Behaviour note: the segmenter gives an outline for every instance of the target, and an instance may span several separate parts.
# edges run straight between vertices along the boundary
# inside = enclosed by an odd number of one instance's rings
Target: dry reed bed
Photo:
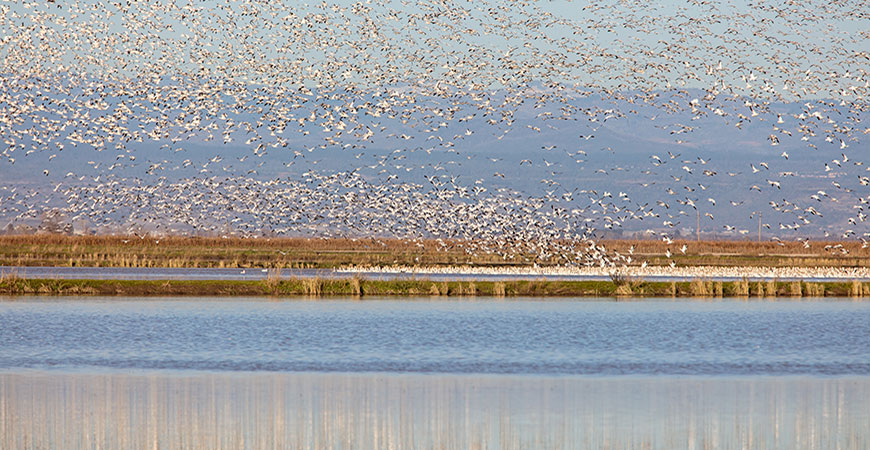
[[[372,265],[421,263],[428,264],[458,264],[462,263],[493,264],[503,260],[493,255],[480,255],[471,257],[461,250],[439,251],[440,245],[431,240],[421,243],[400,240],[284,238],[280,239],[200,238],[165,237],[141,239],[135,236],[72,236],[40,235],[36,236],[0,236],[0,265],[13,266],[140,267],[281,268],[331,268],[351,264],[368,264]]]
[[[388,266],[393,265],[488,265],[493,266],[552,265],[553,261],[535,261],[532,256],[509,264],[497,255],[485,254],[468,255],[462,248],[465,243],[458,241],[444,242],[453,249],[445,251],[440,243],[431,240],[266,238],[245,239],[239,238],[98,236],[28,235],[24,236],[0,236],[0,265],[32,266],[147,267],[330,268],[352,265]],[[733,241],[676,241],[670,245],[660,241],[635,241],[623,240],[600,242],[610,250],[626,254],[633,245],[635,262],[645,261],[652,266],[668,265],[672,259],[680,266],[704,265],[787,267],[798,266],[870,267],[870,249],[862,248],[861,242],[812,242],[809,250],[800,243],[785,243]],[[663,256],[668,249],[673,253],[671,259]],[[687,249],[684,255],[679,250],[684,244]]]
[[[332,250],[365,250],[380,249],[390,251],[412,250],[417,251],[422,247],[433,251],[439,247],[438,241],[423,239],[414,241],[410,240],[381,238],[374,239],[310,238],[237,238],[162,236],[152,237],[132,235],[71,236],[51,234],[0,236],[0,245],[111,246],[139,245],[144,246],[184,246],[215,248],[259,248],[272,249],[278,247],[287,249]],[[811,255],[821,256],[836,252],[841,248],[825,250],[825,246],[841,246],[848,251],[870,256],[870,249],[862,248],[861,241],[810,241],[811,246],[809,250],[800,242],[708,241],[677,240],[669,244],[659,240],[606,240],[598,242],[609,249],[625,253],[633,246],[636,254],[662,254],[667,248],[676,249],[686,244],[688,254],[744,254]],[[448,245],[458,245],[463,241],[443,241]]]

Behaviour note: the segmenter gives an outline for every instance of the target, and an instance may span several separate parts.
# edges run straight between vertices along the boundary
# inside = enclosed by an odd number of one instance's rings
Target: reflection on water
[[[49,373],[0,373],[0,449],[45,448],[203,448],[400,448],[786,448],[855,449],[870,448],[870,377],[814,378],[788,377],[716,378],[693,377],[609,378],[510,376],[331,374],[160,374],[148,375]]]

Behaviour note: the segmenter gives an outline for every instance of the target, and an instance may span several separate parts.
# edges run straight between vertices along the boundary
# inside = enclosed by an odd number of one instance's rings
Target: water
[[[523,374],[556,375],[870,375],[870,303],[841,301],[795,302],[646,302],[514,300],[433,301],[428,299],[296,301],[244,300],[52,300],[0,303],[0,368],[54,370],[157,370]]]
[[[483,299],[452,301],[427,299],[309,300],[73,298],[0,299],[0,448],[630,448],[870,448],[870,303],[843,300],[758,302],[718,301],[507,300]]]
[[[79,448],[252,449],[267,448],[368,449],[491,448],[495,449],[674,448],[870,449],[868,405],[870,386],[866,379],[789,377],[781,378],[602,378],[422,375],[308,374],[184,375],[39,374],[0,375],[0,446],[5,449],[42,448],[74,449]]]

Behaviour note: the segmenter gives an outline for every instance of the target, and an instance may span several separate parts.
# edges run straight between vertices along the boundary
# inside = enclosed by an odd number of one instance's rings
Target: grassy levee
[[[718,282],[703,280],[672,282],[556,281],[538,280],[486,281],[433,281],[424,279],[406,280],[387,280],[299,278],[272,278],[258,281],[188,280],[84,280],[28,279],[6,274],[0,280],[0,294],[14,296],[41,295],[76,296],[207,296],[222,297],[245,296],[312,297],[349,297],[363,298],[368,296],[437,297],[599,297],[634,298],[662,297],[710,299],[728,297],[747,298],[762,298],[837,297],[870,298],[870,283],[855,281],[828,282],[775,281],[755,282],[740,281]]]
[[[28,235],[24,236],[0,236],[0,266],[84,266],[88,267],[283,268],[333,268],[345,266],[367,266],[378,267],[395,265],[416,266],[527,266],[535,263],[542,266],[564,263],[556,260],[541,261],[528,254],[508,261],[494,254],[464,252],[462,241],[440,243],[432,240],[413,241],[386,239],[226,238],[180,237],[94,236]],[[642,262],[655,266],[669,265],[672,261],[679,266],[831,267],[870,267],[870,250],[857,241],[829,242],[812,242],[809,249],[797,242],[790,243],[731,241],[676,241],[671,244],[649,240],[600,241],[608,250],[628,254],[630,248],[636,265]],[[673,255],[668,259],[665,254],[669,249]],[[684,244],[687,248],[684,254],[680,250]]]

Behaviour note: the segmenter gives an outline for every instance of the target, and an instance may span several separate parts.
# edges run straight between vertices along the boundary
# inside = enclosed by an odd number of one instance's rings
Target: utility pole
[[[758,241],[760,244],[761,240],[761,230],[762,224],[761,222],[762,218],[762,214],[760,211],[758,214]]]
[[[696,209],[697,217],[696,236],[697,243],[698,242],[700,242],[700,213],[699,209]]]

